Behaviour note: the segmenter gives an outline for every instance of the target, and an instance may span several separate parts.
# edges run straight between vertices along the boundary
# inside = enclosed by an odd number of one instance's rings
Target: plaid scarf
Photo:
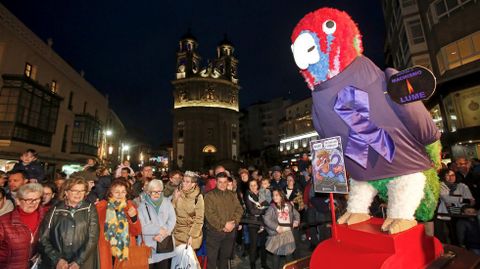
[[[105,239],[110,243],[112,256],[116,257],[120,260],[128,259],[130,239],[129,241],[129,232],[128,221],[124,210],[127,204],[126,200],[118,202],[110,198],[108,202],[106,213],[106,219],[104,225],[104,231]]]

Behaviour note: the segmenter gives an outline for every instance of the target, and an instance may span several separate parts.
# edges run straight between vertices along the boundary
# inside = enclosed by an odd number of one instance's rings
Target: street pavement
[[[231,263],[232,267],[230,268],[235,269],[250,269],[250,265],[248,255],[244,257],[239,257],[240,253],[236,252],[235,259],[233,259]],[[296,256],[297,254],[298,259],[305,257],[310,256],[312,252],[309,249],[309,242],[306,240],[302,241],[301,240],[299,246],[297,246],[297,250]],[[270,268],[274,269],[271,263],[271,255],[273,254],[268,253],[267,256],[267,264]],[[261,269],[261,265],[260,258],[257,259],[256,267],[257,269]]]

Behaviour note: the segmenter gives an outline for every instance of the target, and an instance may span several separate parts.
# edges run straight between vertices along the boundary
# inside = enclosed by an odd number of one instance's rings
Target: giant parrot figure
[[[350,175],[350,190],[347,211],[337,222],[350,225],[370,219],[369,207],[373,199],[377,194],[383,199],[388,201],[387,217],[380,229],[392,234],[404,231],[418,225],[416,220],[425,221],[431,220],[438,201],[439,183],[435,168],[440,167],[440,134],[429,113],[420,101],[401,105],[394,102],[386,92],[387,79],[398,71],[390,68],[383,71],[363,55],[362,37],[356,24],[347,13],[331,8],[322,8],[304,16],[294,29],[291,37],[294,60],[312,93],[313,104],[312,113],[314,126],[320,137],[324,138],[336,136],[341,136],[345,157],[346,168]]]

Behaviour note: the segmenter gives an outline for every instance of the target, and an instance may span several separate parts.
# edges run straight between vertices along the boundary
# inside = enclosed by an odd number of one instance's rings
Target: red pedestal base
[[[383,223],[383,219],[373,218],[368,221],[349,226],[345,225],[337,225],[337,240],[332,238],[319,244],[312,255],[310,263],[310,268],[377,268],[389,269],[406,268],[412,269],[423,268],[433,261],[443,253],[443,248],[440,242],[436,238],[425,235],[424,226],[420,224],[413,228],[401,233],[392,235],[383,232],[379,229]]]

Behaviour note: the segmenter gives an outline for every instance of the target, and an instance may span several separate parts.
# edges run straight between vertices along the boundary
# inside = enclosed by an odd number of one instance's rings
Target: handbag
[[[174,246],[173,239],[172,235],[168,235],[170,236],[166,236],[161,242],[157,242],[156,251],[156,253],[168,253],[173,251],[174,250]]]
[[[157,242],[156,249],[156,253],[168,253],[173,251],[175,246],[174,244],[172,235],[167,235],[161,242]],[[151,222],[151,218],[148,207],[145,203],[145,206],[148,216]]]
[[[142,235],[142,240],[140,244],[141,245],[137,245],[134,237],[129,238],[132,244],[129,248],[129,252],[128,259],[116,262],[114,268],[116,269],[120,268],[125,269],[149,269],[149,264],[148,260],[151,255],[151,248],[145,245]]]

